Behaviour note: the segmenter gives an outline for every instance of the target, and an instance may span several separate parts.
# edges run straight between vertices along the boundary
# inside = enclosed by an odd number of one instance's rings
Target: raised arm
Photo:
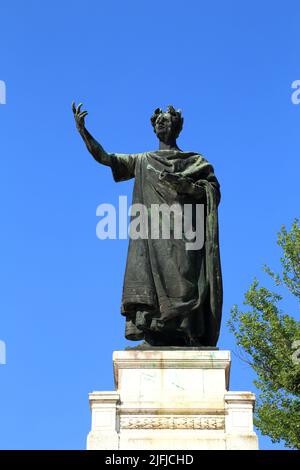
[[[84,119],[88,113],[87,111],[81,111],[82,103],[81,103],[76,107],[73,101],[72,108],[77,128],[89,151],[97,162],[107,166],[111,166],[111,161],[110,156],[103,148],[93,137],[88,131],[85,127]]]

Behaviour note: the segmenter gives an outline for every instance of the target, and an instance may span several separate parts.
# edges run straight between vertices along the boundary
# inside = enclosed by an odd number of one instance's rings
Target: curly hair
[[[167,108],[167,113],[171,114],[172,123],[174,123],[175,138],[176,137],[177,138],[181,131],[183,127],[184,118],[182,117],[182,113],[180,109],[176,110],[174,108],[171,104]],[[155,132],[155,128],[156,122],[159,116],[165,112],[160,108],[156,108],[153,114],[150,119],[150,120]]]

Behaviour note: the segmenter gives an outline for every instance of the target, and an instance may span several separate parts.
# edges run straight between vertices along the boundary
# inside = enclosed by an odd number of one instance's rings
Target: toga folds
[[[161,150],[136,154],[110,154],[112,174],[116,182],[135,178],[132,204],[142,204],[146,207],[149,219],[151,212],[151,204],[179,204],[183,209],[187,203],[192,209],[194,229],[196,204],[203,204],[204,210],[203,226],[204,242],[201,249],[187,250],[185,234],[178,238],[171,235],[169,239],[157,238],[152,239],[150,228],[148,237],[130,239],[123,288],[121,312],[126,318],[126,326],[125,335],[128,340],[144,340],[148,343],[155,346],[215,346],[219,335],[222,307],[222,280],[220,263],[217,208],[220,200],[219,184],[214,174],[213,168],[200,154],[175,150]],[[180,184],[183,180],[192,190],[180,192]],[[178,184],[173,186],[165,176],[169,174]]]

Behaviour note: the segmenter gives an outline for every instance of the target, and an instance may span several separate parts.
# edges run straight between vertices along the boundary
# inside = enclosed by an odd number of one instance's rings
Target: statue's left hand
[[[180,177],[175,174],[166,172],[166,173],[161,174],[163,175],[159,178],[162,180],[172,187],[179,194],[192,194],[193,190],[193,184],[192,180]]]

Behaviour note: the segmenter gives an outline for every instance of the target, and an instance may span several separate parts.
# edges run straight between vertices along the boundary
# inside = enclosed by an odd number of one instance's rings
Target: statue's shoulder
[[[184,153],[194,157],[194,160],[198,162],[202,162],[204,163],[208,162],[208,161],[202,153],[198,152],[184,152]]]

